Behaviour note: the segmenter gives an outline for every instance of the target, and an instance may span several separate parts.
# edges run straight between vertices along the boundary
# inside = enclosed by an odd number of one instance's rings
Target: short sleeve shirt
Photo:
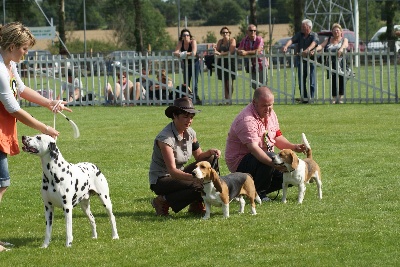
[[[293,36],[291,40],[292,40],[292,43],[297,43],[297,51],[299,54],[300,50],[304,50],[311,45],[312,42],[316,42],[318,45],[319,40],[318,38],[318,34],[314,32],[310,32],[310,34],[305,38],[303,33],[301,32],[299,32]]]
[[[264,41],[262,37],[260,36],[256,36],[255,40],[252,40],[247,36],[241,40],[239,47],[246,51],[250,51],[261,48],[262,49],[260,53],[261,54],[263,54],[264,45]],[[268,63],[265,57],[258,57],[257,60],[259,70],[263,70],[264,67],[267,67]],[[255,71],[256,62],[256,58],[251,58],[252,66],[253,71]]]
[[[275,138],[279,129],[279,125],[277,117],[273,109],[270,115],[266,118],[266,123],[261,119],[254,107],[254,103],[251,103],[243,109],[234,120],[229,131],[226,143],[225,160],[230,172],[235,172],[244,156],[250,153],[246,145],[250,143],[257,143],[260,148],[267,152],[268,151],[273,152],[275,143]]]
[[[160,147],[157,145],[157,141],[163,142],[172,148],[174,154],[176,167],[182,170],[184,169],[184,165],[188,162],[192,155],[192,145],[196,137],[196,132],[190,127],[185,131],[183,137],[180,136],[173,122],[171,122],[157,135],[154,141],[153,146],[153,150],[149,173],[149,180],[150,184],[156,184],[158,178],[169,175],[167,169],[166,165],[163,158]]]

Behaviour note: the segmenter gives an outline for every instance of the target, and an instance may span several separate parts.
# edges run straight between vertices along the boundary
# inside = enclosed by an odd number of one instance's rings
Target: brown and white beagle
[[[283,173],[283,182],[282,186],[283,190],[282,197],[282,202],[286,204],[287,189],[289,184],[297,185],[299,189],[298,198],[298,202],[300,205],[303,201],[306,189],[306,183],[313,182],[315,181],[317,186],[318,194],[319,199],[322,199],[322,185],[321,174],[320,169],[318,165],[312,158],[312,151],[304,133],[302,135],[303,142],[306,147],[306,152],[307,158],[303,160],[299,158],[291,149],[285,149],[281,150],[279,154],[273,157],[274,164],[279,165],[285,165],[288,171],[288,172]]]
[[[229,203],[234,199],[238,197],[239,198],[240,206],[239,213],[244,213],[245,200],[244,200],[242,195],[247,195],[251,203],[251,214],[256,215],[255,201],[261,205],[261,200],[256,191],[253,179],[248,173],[242,173],[238,172],[229,174],[225,176],[219,176],[217,172],[212,168],[210,163],[206,161],[202,161],[197,163],[193,173],[196,178],[203,179],[204,188],[204,192],[202,196],[205,203],[206,212],[202,219],[210,219],[211,205],[216,206],[222,206],[224,219],[229,217]]]

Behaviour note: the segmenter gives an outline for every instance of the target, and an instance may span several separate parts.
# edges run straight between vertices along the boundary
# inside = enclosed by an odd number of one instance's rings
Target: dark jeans
[[[243,172],[251,174],[254,180],[256,190],[260,196],[260,192],[264,192],[267,194],[281,189],[283,181],[283,174],[272,167],[264,164],[259,161],[250,153],[242,159],[237,169],[237,172]],[[272,157],[275,154],[271,152],[267,152],[268,156]]]
[[[193,178],[193,180],[181,180],[168,176],[158,178],[157,183],[150,185],[150,189],[158,195],[163,195],[174,212],[176,213],[180,211],[190,204],[195,201],[202,201],[201,192],[195,182],[194,179],[198,178]],[[184,172],[191,173],[195,169],[197,161],[188,165],[184,168]],[[208,159],[204,159],[211,163],[214,157],[213,156]]]
[[[183,72],[183,79],[185,84],[191,88],[194,93],[194,104],[200,100],[199,96],[198,95],[198,78],[200,71],[200,64],[199,60],[195,60],[194,67],[194,74],[193,72],[193,68],[192,64],[188,64],[187,67],[187,74],[186,71],[186,64],[184,63],[182,64]],[[193,82],[191,87],[191,82],[193,78]]]
[[[298,63],[298,78],[300,93],[302,99],[307,100],[308,96],[307,89],[307,76],[309,76],[309,81],[311,97],[312,98],[314,97],[315,85],[315,68],[314,64],[311,63],[309,64],[310,68],[310,72],[308,75],[308,63],[304,61],[303,60],[302,67],[302,71],[301,68],[300,63]],[[302,92],[302,88],[303,90],[303,95]]]

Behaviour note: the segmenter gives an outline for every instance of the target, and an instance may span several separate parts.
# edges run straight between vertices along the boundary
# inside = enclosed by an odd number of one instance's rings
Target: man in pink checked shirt
[[[253,24],[249,24],[247,31],[247,35],[242,40],[237,51],[238,55],[245,56],[253,56],[249,59],[245,59],[246,65],[246,71],[251,73],[252,79],[251,85],[254,90],[259,87],[267,84],[267,72],[266,72],[268,65],[267,59],[264,56],[255,58],[256,54],[257,55],[263,54],[264,44],[263,38],[261,36],[257,36],[257,27]],[[247,60],[251,60],[251,68],[250,68]]]

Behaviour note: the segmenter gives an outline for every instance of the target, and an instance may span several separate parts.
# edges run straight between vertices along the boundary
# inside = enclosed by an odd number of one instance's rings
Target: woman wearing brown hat
[[[190,159],[193,154],[195,161],[206,160],[210,162],[216,157],[220,157],[220,150],[216,149],[210,149],[205,152],[201,149],[194,130],[190,127],[194,117],[200,110],[195,109],[190,98],[185,97],[174,100],[174,106],[169,106],[165,111],[165,115],[173,120],[155,138],[149,174],[150,189],[155,192],[158,196],[152,200],[152,204],[156,211],[156,214],[162,216],[168,216],[169,206],[176,213],[183,209],[190,204],[188,212],[201,213],[205,211],[201,195],[203,185],[201,180],[193,177],[191,173],[195,167],[195,163],[184,166]]]

